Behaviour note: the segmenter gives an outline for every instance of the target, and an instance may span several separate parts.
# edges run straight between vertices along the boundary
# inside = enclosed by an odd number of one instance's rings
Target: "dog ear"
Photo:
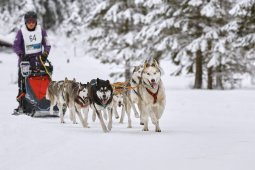
[[[148,63],[147,64],[147,60],[145,60],[144,63],[143,68],[145,69],[146,68]]]
[[[110,81],[108,80],[105,81],[110,84]]]
[[[76,80],[77,79],[73,78],[73,82],[76,82]]]
[[[135,66],[133,67],[131,72],[133,73],[137,70],[138,66]]]
[[[65,84],[68,80],[68,78],[66,76],[64,82]]]
[[[159,67],[157,62],[154,58],[153,61],[152,65],[153,67],[157,67],[158,68]]]

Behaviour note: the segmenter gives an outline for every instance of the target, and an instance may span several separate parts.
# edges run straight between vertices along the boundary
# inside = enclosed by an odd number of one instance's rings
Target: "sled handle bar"
[[[30,64],[29,61],[23,61],[21,62],[20,63],[20,67],[22,76],[24,77],[28,77],[29,76],[31,72],[30,68]]]

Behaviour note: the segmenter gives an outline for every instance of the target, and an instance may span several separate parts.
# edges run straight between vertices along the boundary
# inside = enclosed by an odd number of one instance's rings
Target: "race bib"
[[[24,41],[25,53],[27,54],[31,54],[38,53],[42,51],[42,31],[40,25],[37,25],[35,30],[33,31],[28,31],[26,27],[22,27],[22,29],[21,29]]]

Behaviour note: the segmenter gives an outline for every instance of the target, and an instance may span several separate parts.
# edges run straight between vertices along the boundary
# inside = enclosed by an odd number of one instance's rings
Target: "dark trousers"
[[[18,93],[17,97],[23,92],[25,92],[25,80],[23,76],[22,78],[21,70],[19,67],[18,72]]]

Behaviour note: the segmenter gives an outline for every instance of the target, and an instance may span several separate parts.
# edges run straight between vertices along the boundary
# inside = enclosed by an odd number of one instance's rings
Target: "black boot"
[[[23,111],[21,107],[19,106],[15,109],[14,110],[12,114],[13,115],[19,115],[23,113]]]
[[[21,102],[19,102],[19,106],[15,109],[14,110],[12,115],[19,115],[24,113],[24,110],[22,106]]]
[[[16,99],[19,104],[19,106],[15,109],[14,110],[12,115],[19,115],[23,113],[22,101],[22,97],[23,98],[25,93],[21,90],[19,89],[18,95],[17,95]]]

